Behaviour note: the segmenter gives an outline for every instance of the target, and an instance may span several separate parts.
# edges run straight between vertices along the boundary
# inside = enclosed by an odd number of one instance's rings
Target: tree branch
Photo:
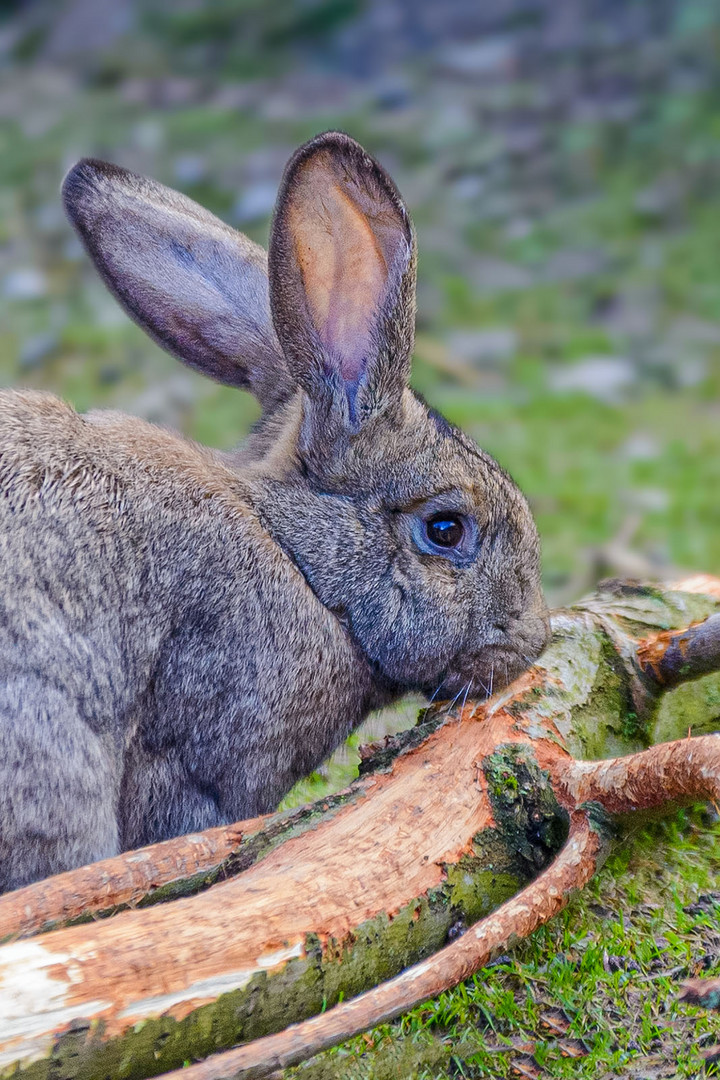
[[[57,875],[0,896],[0,941],[29,936],[82,921],[114,915],[123,910],[139,908],[197,894],[246,870],[280,843],[315,827],[319,816],[327,817],[362,796],[366,783],[360,779],[352,788],[325,798],[317,805],[309,804],[290,811],[266,815],[155,844]],[[439,724],[419,725],[426,735]],[[370,763],[366,763],[365,774],[371,771]],[[400,744],[393,755],[403,750]]]
[[[407,1010],[470,977],[511,942],[525,937],[562,910],[574,894],[590,880],[607,854],[607,839],[597,818],[583,810],[575,813],[566,843],[551,865],[523,890],[429,959],[402,972],[399,976],[352,1000],[278,1033],[222,1054],[213,1056],[201,1063],[164,1075],[163,1080],[257,1080],[277,1070],[296,1064],[369,1028],[391,1020]]]
[[[720,614],[716,614],[698,624],[678,632],[666,631],[645,639],[640,644],[637,651],[638,661],[643,672],[660,687],[671,688],[684,682],[710,673],[720,668]]]
[[[136,907],[157,898],[169,899],[172,895],[181,895],[217,880],[224,862],[259,829],[263,818],[253,820],[185,836],[124,854],[42,880],[29,886],[0,896],[0,941],[13,937],[26,936],[79,920],[113,913],[121,907]],[[169,887],[177,885],[176,893]]]
[[[563,801],[578,805],[590,801],[599,803],[609,813],[620,815],[658,808],[664,805],[706,799],[720,803],[720,735],[708,735],[661,744],[639,753],[618,758],[591,762],[572,760],[561,764],[558,776],[558,790],[563,789]]]

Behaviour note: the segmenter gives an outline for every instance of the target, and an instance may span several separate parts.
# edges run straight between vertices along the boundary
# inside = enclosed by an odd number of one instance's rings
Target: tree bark
[[[371,1026],[391,1020],[407,1009],[470,976],[511,939],[525,937],[562,909],[569,898],[591,878],[604,855],[603,828],[592,822],[589,814],[579,811],[574,814],[567,841],[554,861],[531,883],[452,944],[446,946],[426,961],[410,968],[372,991],[274,1035],[266,1036],[237,1049],[210,1058],[196,1065],[165,1075],[167,1080],[223,1080],[237,1076],[257,1078],[305,1060],[309,1056],[339,1043]]]
[[[412,1003],[409,988],[425,997],[473,971],[491,952],[549,917],[572,886],[564,875],[569,826],[588,829],[587,800],[620,814],[699,797],[720,797],[720,740],[681,738],[719,727],[720,648],[714,634],[720,607],[720,581],[704,578],[673,589],[612,582],[580,606],[555,614],[553,643],[536,666],[488,703],[426,710],[418,727],[388,741],[363,762],[363,775],[348,790],[290,814],[274,815],[122,856],[0,897],[0,936],[10,940],[0,948],[0,1076],[22,1067],[26,1077],[149,1077],[281,1029],[346,999],[344,1005],[326,1012],[334,1040]],[[251,1072],[233,1073],[228,1059],[206,1076],[260,1075],[293,1059],[286,1049],[256,1049]],[[436,954],[420,979],[416,968],[399,976],[404,997],[393,1000],[391,983],[365,996],[360,1006],[346,1000]],[[581,884],[600,862],[600,845],[588,840],[574,882]],[[318,1047],[316,1029],[301,1035],[303,1056]],[[442,950],[448,940],[495,909],[497,913]],[[498,907],[543,870],[526,892]],[[48,925],[64,927],[29,938]],[[669,747],[653,746],[672,738],[682,740]]]

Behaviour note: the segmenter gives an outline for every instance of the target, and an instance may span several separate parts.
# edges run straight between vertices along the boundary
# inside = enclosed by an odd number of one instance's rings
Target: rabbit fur
[[[447,698],[462,692],[482,697],[523,670],[547,644],[548,620],[539,582],[537,531],[524,497],[497,463],[408,389],[414,323],[415,243],[412,225],[396,188],[377,163],[346,135],[330,132],[301,147],[286,168],[274,217],[268,254],[184,196],[108,163],[84,159],[70,171],[62,189],[67,213],[106,283],[133,319],[179,359],[219,381],[251,390],[263,406],[263,418],[241,449],[225,454],[116,411],[77,413],[52,395],[8,390],[0,397],[0,891],[150,842],[272,810],[296,780],[310,771],[371,711],[414,689]],[[432,523],[449,518],[462,539],[445,546]]]

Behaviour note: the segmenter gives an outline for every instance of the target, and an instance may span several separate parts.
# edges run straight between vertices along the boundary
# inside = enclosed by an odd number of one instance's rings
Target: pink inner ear
[[[362,373],[371,345],[372,330],[388,277],[388,264],[381,245],[392,227],[392,210],[380,205],[350,177],[340,175],[329,154],[322,154],[300,173],[287,218],[303,280],[310,317],[328,355],[347,382],[357,381]]]

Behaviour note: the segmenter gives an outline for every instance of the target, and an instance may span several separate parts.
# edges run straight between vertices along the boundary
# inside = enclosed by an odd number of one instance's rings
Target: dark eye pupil
[[[431,542],[439,546],[448,547],[455,547],[461,541],[463,534],[463,525],[460,519],[454,515],[437,514],[426,523],[427,536]]]

